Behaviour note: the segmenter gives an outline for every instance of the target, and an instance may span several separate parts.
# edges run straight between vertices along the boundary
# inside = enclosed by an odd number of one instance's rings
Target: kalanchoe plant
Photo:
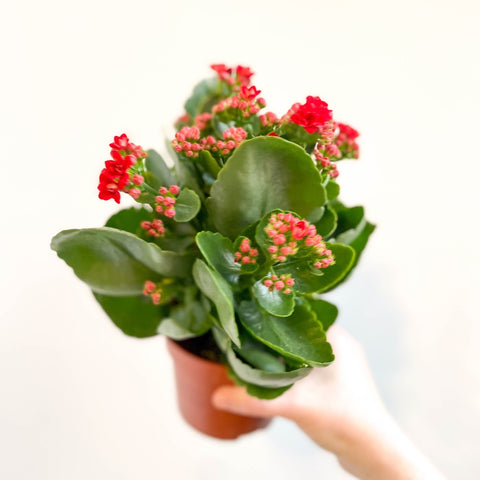
[[[52,248],[92,290],[96,299],[115,324],[127,335],[142,337],[164,334],[175,340],[196,339],[198,343],[217,344],[217,351],[203,353],[229,365],[230,375],[251,394],[263,398],[275,398],[311,371],[312,366],[326,366],[335,359],[325,333],[337,316],[338,309],[320,296],[345,280],[357,262],[374,228],[365,218],[362,207],[348,207],[340,203],[337,162],[345,158],[358,158],[357,131],[347,125],[335,121],[327,104],[318,97],[308,96],[304,104],[296,103],[281,118],[265,109],[266,103],[256,86],[250,84],[252,73],[248,67],[229,68],[224,65],[213,65],[216,76],[198,84],[185,105],[186,112],[176,123],[177,132],[171,143],[174,165],[170,169],[156,150],[145,151],[122,134],[111,143],[111,155],[100,175],[99,198],[120,203],[121,193],[127,193],[141,204],[140,208],[126,208],[113,215],[103,228],[64,230],[52,240]]]

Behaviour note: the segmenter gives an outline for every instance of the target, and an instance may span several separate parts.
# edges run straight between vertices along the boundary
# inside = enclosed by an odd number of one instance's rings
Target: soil
[[[217,363],[224,363],[223,359],[223,355],[216,343],[211,333],[207,331],[207,333],[201,336],[185,340],[179,341],[177,343],[184,348],[190,352],[198,356]]]

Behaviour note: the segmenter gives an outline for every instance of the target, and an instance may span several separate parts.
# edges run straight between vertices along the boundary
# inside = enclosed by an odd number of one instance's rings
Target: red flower
[[[256,98],[261,92],[261,90],[259,90],[254,86],[247,87],[246,85],[242,85],[239,93],[239,97],[246,100],[252,100]]]
[[[99,192],[99,198],[103,200],[108,200],[113,198],[116,203],[120,203],[120,192],[128,183],[129,179],[129,175],[126,171],[121,175],[117,177],[113,177],[107,168],[102,170],[100,175],[98,188]]]
[[[121,152],[125,155],[133,155],[137,158],[145,158],[146,154],[142,147],[130,142],[129,138],[124,134],[114,137],[114,141],[110,145],[113,151]]]
[[[123,134],[119,136],[114,136],[114,142],[112,142],[109,146],[114,150],[125,150],[127,147],[129,143],[129,139],[126,134]]]
[[[294,111],[289,119],[294,123],[303,126],[306,131],[311,134],[318,131],[321,126],[332,119],[332,111],[328,109],[328,104],[320,99],[319,97],[308,96],[305,104],[301,105],[296,104],[292,108]]]
[[[227,81],[229,81],[231,78],[232,69],[227,67],[225,64],[213,64],[209,67],[216,72],[220,80]]]
[[[254,75],[254,72],[248,67],[246,67],[239,65],[236,68],[236,70],[237,78],[241,84],[246,84],[247,86],[250,82],[250,78]]]

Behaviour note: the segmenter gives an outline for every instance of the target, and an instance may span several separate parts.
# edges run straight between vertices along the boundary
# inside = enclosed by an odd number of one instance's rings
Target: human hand
[[[298,382],[283,395],[273,400],[261,400],[247,394],[244,388],[233,386],[220,387],[214,394],[212,400],[217,408],[246,416],[268,417],[281,416],[293,421],[320,446],[336,455],[342,467],[359,478],[372,480],[379,479],[419,479],[423,480],[443,478],[406,437],[388,413],[378,393],[363,349],[359,343],[341,327],[332,326],[327,335],[337,359],[328,368],[315,368],[309,376]]]

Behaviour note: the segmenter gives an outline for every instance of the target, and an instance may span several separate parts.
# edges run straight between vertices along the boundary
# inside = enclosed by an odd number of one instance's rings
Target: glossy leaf
[[[274,399],[281,395],[293,385],[289,385],[285,387],[273,388],[264,387],[246,382],[239,377],[233,370],[229,365],[227,370],[229,376],[237,385],[245,387],[248,394],[254,397],[266,400]]]
[[[127,335],[141,338],[153,336],[158,334],[157,329],[165,314],[165,308],[154,305],[149,297],[142,295],[122,297],[114,297],[93,292],[95,298],[105,312],[116,326],[122,330]]]
[[[233,301],[233,294],[230,286],[223,278],[220,274],[209,267],[201,260],[198,259],[194,262],[193,271],[193,276],[198,287],[214,304],[218,314],[218,318],[225,331],[232,341],[238,346],[240,346],[238,330],[235,319],[235,315]]]
[[[152,149],[147,150],[147,156],[145,161],[145,165],[147,169],[147,174],[146,179],[148,184],[152,186],[153,188],[158,189],[162,186],[168,187],[173,184],[175,184],[175,180],[169,168],[159,153]]]
[[[275,388],[288,386],[305,377],[310,373],[312,369],[308,367],[286,372],[273,373],[260,369],[252,367],[240,359],[231,347],[226,352],[227,360],[230,366],[233,370],[243,381],[264,387]]]
[[[197,115],[203,112],[210,110],[213,105],[221,99],[221,85],[217,77],[206,79],[198,83],[194,88],[192,94],[185,104],[185,109],[192,119]]]
[[[308,301],[312,309],[315,313],[318,319],[322,324],[324,330],[327,331],[329,327],[333,324],[336,319],[338,315],[338,308],[334,305],[324,300],[320,299],[309,299]]]
[[[207,201],[207,206],[213,221],[220,233],[231,238],[238,236],[243,229],[274,209],[290,210],[307,219],[314,222],[320,218],[326,197],[319,173],[308,154],[299,146],[278,137],[256,137],[243,143],[238,147],[222,169],[212,187],[210,197]]]
[[[141,294],[145,280],[157,280],[161,277],[183,277],[189,275],[193,258],[168,251],[162,251],[157,245],[145,241],[130,233],[105,227],[96,229],[66,230],[61,232],[52,239],[51,247],[68,265],[72,267],[76,275],[85,282],[97,293],[116,296],[127,296]]]
[[[317,222],[315,224],[318,234],[322,235],[323,239],[327,238],[333,234],[336,228],[337,224],[337,215],[335,211],[327,205],[324,211],[322,218]]]
[[[200,301],[196,300],[184,304],[175,306],[170,309],[169,317],[163,320],[159,325],[158,332],[176,340],[181,340],[198,336],[207,332],[211,327],[213,322],[211,316]]]
[[[332,362],[334,358],[331,347],[326,340],[325,333],[320,322],[316,320],[316,315],[304,306],[298,304],[290,317],[281,318],[270,315],[254,302],[243,301],[240,305],[238,310],[240,321],[250,334],[258,340],[282,355],[307,364],[325,366]]]
[[[263,281],[269,277],[265,277],[254,284],[251,291],[259,303],[266,311],[273,315],[281,317],[287,317],[292,314],[295,304],[293,293],[287,294],[274,288],[272,290],[264,285]]]
[[[326,187],[326,191],[328,200],[333,200],[337,198],[340,192],[340,188],[339,184],[331,180],[327,183]]]
[[[217,271],[229,282],[233,284],[237,284],[241,268],[239,264],[235,262],[232,242],[227,238],[218,233],[206,231],[197,234],[196,238],[196,242],[201,252],[208,263],[212,267]]]
[[[217,162],[208,150],[203,150],[199,152],[198,162],[203,166],[204,171],[208,172],[210,176],[214,179],[216,179],[220,171],[220,167]]]
[[[198,213],[200,209],[201,205],[200,200],[198,196],[194,191],[187,188],[183,188],[180,192],[176,200],[175,207],[175,213],[174,220],[178,222],[187,222],[193,219]]]
[[[142,221],[153,221],[153,213],[145,208],[138,208],[132,207],[130,208],[121,210],[109,218],[105,225],[107,227],[124,231],[141,236],[144,232],[140,225]]]

